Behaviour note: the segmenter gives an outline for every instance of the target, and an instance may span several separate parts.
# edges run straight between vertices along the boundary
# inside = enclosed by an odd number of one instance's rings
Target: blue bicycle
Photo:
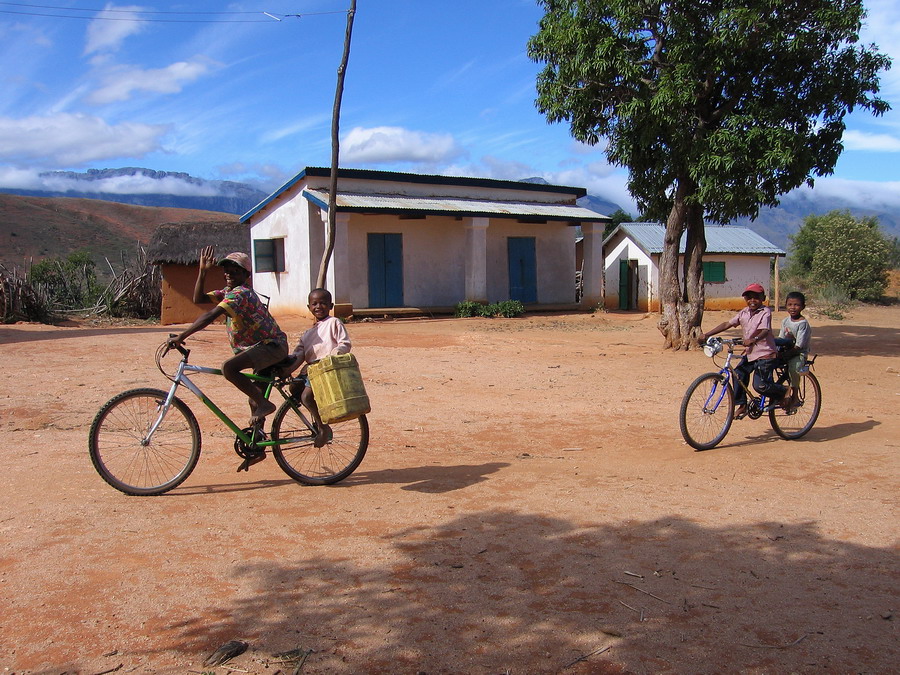
[[[680,427],[684,440],[697,450],[712,449],[725,438],[734,420],[734,391],[737,386],[744,387],[747,395],[747,417],[757,419],[766,413],[775,432],[784,439],[791,440],[801,438],[814,426],[821,408],[821,390],[818,380],[810,370],[816,358],[807,359],[790,404],[786,407],[756,394],[736,376],[732,362],[735,357],[734,348],[743,346],[741,338],[729,339],[710,337],[704,347],[705,354],[714,359],[722,350],[727,350],[725,361],[719,371],[702,374],[689,386],[683,398],[680,410]],[[789,382],[788,364],[784,361],[775,370],[775,382],[784,385]]]

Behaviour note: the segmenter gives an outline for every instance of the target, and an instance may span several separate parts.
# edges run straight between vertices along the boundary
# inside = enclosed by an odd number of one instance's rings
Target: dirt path
[[[841,322],[813,320],[824,408],[816,428],[803,441],[783,442],[763,420],[737,422],[721,447],[698,454],[681,441],[677,408],[687,384],[713,364],[701,354],[665,354],[652,318],[620,314],[527,317],[513,320],[415,320],[351,324],[350,330],[373,405],[370,452],[356,474],[333,488],[305,488],[289,480],[270,459],[239,475],[228,433],[185,391],[204,432],[203,456],[183,487],[157,499],[127,497],[107,486],[92,469],[86,450],[87,429],[100,404],[127,387],[164,385],[151,356],[169,330],[160,327],[66,328],[32,325],[0,326],[0,428],[6,437],[0,463],[0,664],[4,673],[205,672],[203,658],[229,639],[247,640],[251,648],[232,662],[238,672],[291,674],[296,666],[272,658],[279,651],[311,649],[302,673],[895,673],[898,655],[898,390],[900,307],[863,310]],[[197,361],[215,365],[226,356],[224,330],[212,327],[193,340]],[[210,378],[202,386],[231,413],[243,408],[227,383]],[[710,313],[704,322],[711,327],[727,315]],[[292,338],[305,326],[288,324]]]

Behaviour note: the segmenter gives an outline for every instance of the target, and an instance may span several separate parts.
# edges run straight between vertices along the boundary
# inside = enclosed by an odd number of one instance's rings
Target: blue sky
[[[88,0],[0,3],[0,187],[65,189],[38,177],[40,171],[136,166],[188,173],[201,178],[248,181],[270,191],[308,165],[329,165],[331,113],[349,0],[250,0],[232,3],[198,1],[145,4],[105,4]],[[542,14],[535,0],[358,0],[341,120],[342,165],[350,167],[515,179],[540,175],[553,183],[580,186],[632,210],[624,170],[608,165],[602,151],[573,142],[565,125],[549,125],[534,107],[534,82],[540,66],[528,60],[524,49]],[[843,155],[833,177],[817,181],[816,192],[874,204],[900,205],[900,3],[894,0],[868,0],[869,17],[863,38],[893,57],[896,66],[882,77],[882,95],[896,109],[879,119],[861,111],[850,116]],[[140,192],[140,178],[102,189]],[[172,180],[168,189],[185,194],[196,188]]]

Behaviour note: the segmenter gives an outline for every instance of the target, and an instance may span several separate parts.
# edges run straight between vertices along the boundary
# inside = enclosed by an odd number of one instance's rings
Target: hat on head
[[[250,258],[246,253],[240,252],[232,252],[219,261],[218,265],[222,265],[226,262],[231,262],[241,267],[247,271],[252,273],[252,267]]]
[[[752,283],[745,288],[744,292],[743,290],[742,296],[750,292],[764,294],[765,292],[763,286],[758,283]]]

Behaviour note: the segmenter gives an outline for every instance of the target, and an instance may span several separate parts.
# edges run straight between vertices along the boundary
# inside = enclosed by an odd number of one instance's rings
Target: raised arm
[[[203,248],[200,254],[200,258],[198,276],[195,284],[193,300],[195,304],[209,304],[214,301],[206,294],[205,287],[205,279],[207,272],[215,266],[215,258],[213,246],[208,246]]]

